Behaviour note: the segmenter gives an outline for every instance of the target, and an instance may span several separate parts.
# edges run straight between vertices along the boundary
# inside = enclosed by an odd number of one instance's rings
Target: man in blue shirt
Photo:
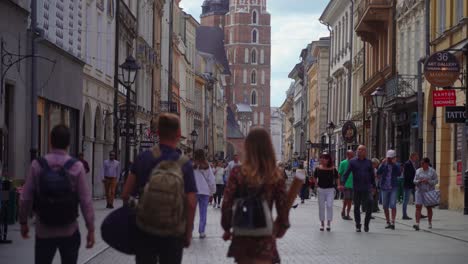
[[[375,190],[375,175],[372,163],[367,157],[367,151],[366,146],[360,145],[357,150],[357,157],[349,161],[349,167],[343,176],[345,183],[352,172],[353,176],[353,184],[354,194],[353,198],[354,204],[354,214],[356,226],[356,232],[361,232],[361,219],[360,210],[361,204],[364,204],[366,208],[372,208],[372,203],[373,199],[372,194]],[[364,226],[364,231],[368,233],[372,210],[366,210]]]
[[[386,157],[386,161],[378,168],[377,174],[381,184],[380,186],[382,195],[383,205],[385,216],[387,221],[387,225],[386,229],[395,229],[396,209],[397,196],[398,188],[398,178],[401,173],[400,167],[395,163],[396,159],[396,152],[393,150],[388,150]],[[391,210],[391,220],[390,216],[389,207]]]
[[[145,263],[176,264],[181,263],[183,254],[183,248],[190,246],[194,221],[196,202],[196,196],[197,190],[192,165],[190,161],[183,165],[182,170],[184,177],[184,187],[186,203],[185,207],[186,213],[186,220],[185,237],[160,237],[140,232],[137,246],[136,247],[136,264]],[[130,195],[140,193],[148,181],[152,171],[162,160],[179,160],[180,154],[177,150],[177,144],[179,143],[181,136],[180,122],[178,116],[171,114],[161,114],[158,121],[158,133],[160,140],[160,156],[155,158],[152,151],[146,151],[141,153],[134,162],[124,188],[122,196],[124,203],[128,201]]]

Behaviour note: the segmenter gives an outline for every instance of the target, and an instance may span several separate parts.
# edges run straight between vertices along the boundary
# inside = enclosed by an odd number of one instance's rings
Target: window
[[[249,62],[249,51],[247,47],[245,50],[245,55],[244,62],[247,63]]]
[[[256,112],[253,113],[254,119],[254,125],[257,125],[258,123],[258,113]]]
[[[243,71],[243,83],[246,84],[247,82],[247,71],[245,68]]]
[[[257,83],[257,77],[256,70],[253,70],[251,73],[251,84],[256,85]]]
[[[266,71],[262,70],[261,83],[261,84],[265,84],[265,72]]]
[[[252,24],[257,24],[257,15],[258,17],[257,12],[255,9],[252,14]]]
[[[252,43],[258,43],[258,33],[257,29],[254,29],[252,32]]]
[[[233,38],[234,34],[232,28],[229,33],[229,43],[232,44],[234,43],[234,36]]]
[[[260,63],[263,64],[264,64],[264,56],[265,58],[264,54],[264,50],[262,48],[260,55]]]
[[[439,5],[439,14],[438,16],[439,20],[438,27],[439,35],[442,35],[446,28],[446,1],[444,0],[440,0],[438,1]]]
[[[103,61],[102,51],[103,41],[103,36],[104,34],[102,26],[103,22],[102,15],[100,14],[98,14],[97,25],[97,52],[96,57],[95,55],[97,61],[96,65],[98,70],[103,71],[102,61]]]
[[[252,90],[251,97],[251,105],[256,106],[257,104],[257,94],[255,90],[253,92]]]
[[[465,0],[457,0],[456,7],[456,23],[454,24],[458,24],[458,22],[462,20],[464,16],[463,11],[464,13],[464,1],[467,1]]]
[[[257,53],[256,49],[253,49],[251,53],[251,63],[253,64],[257,64]]]
[[[264,125],[264,113],[262,112],[260,112],[260,125]]]

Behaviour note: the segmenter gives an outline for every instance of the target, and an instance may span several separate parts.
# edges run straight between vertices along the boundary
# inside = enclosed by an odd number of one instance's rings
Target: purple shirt
[[[393,164],[388,164],[384,165],[387,166],[387,171],[386,175],[383,176],[386,177],[385,185],[380,187],[384,190],[392,190],[392,176]]]
[[[114,159],[115,160],[105,160],[103,164],[103,168],[101,174],[101,179],[104,179],[104,177],[110,177],[115,178],[118,180],[119,179],[121,170],[120,169],[120,162]]]
[[[70,180],[77,184],[73,184],[75,187],[79,197],[80,208],[85,220],[87,229],[94,231],[94,212],[92,198],[86,182],[85,171],[82,162],[76,162],[68,172],[74,177]],[[29,173],[26,180],[20,200],[20,213],[19,215],[20,223],[27,223],[28,217],[32,210],[35,194],[38,187],[36,184],[41,171],[41,167],[35,159],[31,165]],[[78,229],[78,225],[77,221],[69,225],[61,227],[51,227],[43,225],[36,214],[36,236],[40,238],[67,237],[73,235]],[[52,169],[63,166],[71,157],[66,151],[60,150],[53,150],[44,157]]]

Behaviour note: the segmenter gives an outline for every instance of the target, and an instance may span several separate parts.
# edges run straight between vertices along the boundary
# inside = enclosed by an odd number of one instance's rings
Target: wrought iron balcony
[[[160,110],[163,114],[164,112],[168,113],[172,113],[179,114],[178,106],[176,102],[162,101],[160,101]]]
[[[416,95],[417,93],[418,78],[414,75],[397,75],[386,82],[386,102],[389,104],[399,99],[403,99],[412,97]]]

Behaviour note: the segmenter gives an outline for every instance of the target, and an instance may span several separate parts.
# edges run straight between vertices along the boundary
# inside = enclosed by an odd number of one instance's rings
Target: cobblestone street
[[[283,239],[279,241],[279,248],[283,263],[400,263],[422,263],[426,264],[437,263],[466,263],[468,242],[445,237],[424,231],[416,232],[408,226],[414,223],[410,220],[406,225],[397,224],[396,231],[385,230],[385,221],[377,215],[376,219],[371,224],[371,233],[355,233],[353,222],[340,220],[340,208],[336,207],[334,212],[336,221],[332,224],[332,232],[319,232],[317,201],[313,198],[290,213],[292,227]],[[225,257],[229,243],[223,242],[221,238],[222,231],[219,224],[220,210],[209,208],[209,220],[207,232],[208,237],[204,240],[200,240],[195,232],[192,245],[184,254],[184,264],[226,263],[233,263],[233,260]],[[119,253],[111,249],[107,249],[86,263],[92,264],[109,264],[132,263],[133,258]],[[436,214],[445,211],[435,210],[434,232],[442,232],[452,228],[440,221],[441,217]],[[424,221],[421,224],[424,229],[427,225]],[[467,233],[467,229],[459,231]],[[337,205],[342,201],[336,201]]]

